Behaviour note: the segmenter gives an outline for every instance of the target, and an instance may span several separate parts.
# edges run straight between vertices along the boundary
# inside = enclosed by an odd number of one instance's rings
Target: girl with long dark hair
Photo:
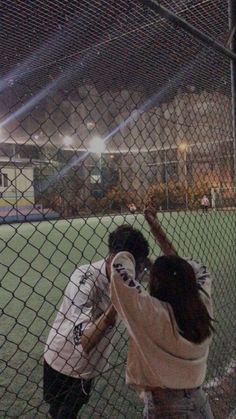
[[[209,347],[213,333],[212,318],[211,283],[211,277],[206,267],[200,263],[179,257],[176,251],[162,229],[155,216],[155,212],[150,205],[145,212],[145,216],[151,228],[152,232],[164,255],[157,258],[151,269],[150,278],[150,294],[141,290],[139,283],[135,281],[135,263],[132,254],[128,252],[121,252],[115,256],[112,264],[111,281],[111,297],[113,305],[126,326],[130,336],[126,376],[128,384],[135,386],[142,395],[145,404],[144,419],[165,419],[169,418],[182,419],[212,419],[213,415],[205,393],[202,388],[205,377]]]

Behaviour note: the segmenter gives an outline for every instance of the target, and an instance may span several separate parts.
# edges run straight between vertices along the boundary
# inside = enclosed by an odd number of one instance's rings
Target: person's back
[[[84,328],[90,323],[92,323],[107,310],[110,304],[110,289],[106,274],[105,259],[91,264],[82,266],[74,272],[68,285],[65,292],[62,304],[58,312],[48,337],[44,352],[44,358],[50,366],[61,373],[77,378],[90,379],[98,375],[103,371],[109,368],[109,356],[119,337],[113,329],[107,332],[98,344],[95,351],[92,351],[89,355],[84,352],[82,345],[81,338]]]
[[[133,285],[129,290],[126,282],[120,281],[119,271],[123,265],[126,271],[133,271],[131,276],[133,281],[135,277],[134,266],[128,255],[123,252],[116,256],[113,263],[112,300],[115,307],[126,325],[130,335],[127,369],[127,382],[141,389],[147,388],[164,387],[177,389],[199,387],[204,382],[211,334],[198,344],[185,338],[176,320],[173,308],[169,303],[160,299],[153,297],[146,292],[138,292]],[[200,294],[212,316],[212,304],[210,294],[210,286],[211,280],[209,274],[202,265],[195,262],[190,262],[194,267],[198,283],[201,287]],[[183,311],[183,300],[180,304]]]

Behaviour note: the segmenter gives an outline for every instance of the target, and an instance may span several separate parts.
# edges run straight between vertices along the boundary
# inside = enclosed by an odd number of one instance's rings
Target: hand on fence
[[[154,222],[156,222],[156,211],[157,213],[156,206],[156,198],[152,191],[147,194],[147,195],[144,202],[144,214],[146,221],[150,224],[148,225],[153,225]]]
[[[160,247],[161,251],[166,255],[178,255],[174,247],[160,224],[159,220],[156,216],[157,210],[157,201],[155,192],[152,190],[150,190],[145,199],[144,206],[144,214],[145,218],[149,225],[154,238]]]

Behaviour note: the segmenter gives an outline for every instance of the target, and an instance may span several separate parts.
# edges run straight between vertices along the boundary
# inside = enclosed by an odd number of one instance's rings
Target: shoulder
[[[211,292],[211,287],[212,277],[210,272],[207,266],[203,263],[199,261],[194,260],[190,258],[184,258],[192,267],[196,277],[197,284],[199,289],[202,290],[210,296]]]
[[[135,260],[132,254],[126,251],[122,251],[117,254],[112,261],[111,272],[112,283],[115,281],[122,282],[129,288],[135,288],[139,293],[141,292],[141,288],[139,283],[135,280]]]
[[[85,265],[76,269],[72,274],[70,280],[71,283],[73,283],[78,286],[79,285],[84,283],[89,280],[90,281],[94,280],[94,271],[92,265]]]
[[[83,293],[87,295],[96,290],[96,289],[102,281],[101,277],[104,278],[103,269],[105,272],[104,261],[101,261],[89,264],[78,267],[72,274],[68,283],[65,294],[70,296],[73,294]]]
[[[78,304],[82,304],[86,303],[88,299],[92,299],[96,295],[98,290],[100,287],[99,283],[102,283],[101,279],[99,279],[102,275],[102,267],[104,264],[102,260],[98,262],[84,265],[76,269],[71,276],[68,284],[65,291],[65,298],[68,298],[70,300],[76,300]]]
[[[91,282],[95,282],[100,275],[103,275],[104,266],[105,262],[104,260],[100,260],[100,261],[85,265],[79,267],[72,273],[71,277],[71,281],[73,281],[78,285],[88,281]]]
[[[112,262],[112,266],[115,266],[120,264],[123,265],[127,264],[130,265],[135,265],[135,260],[133,256],[130,252],[126,251],[122,251],[118,253],[117,253],[114,258]]]
[[[193,268],[194,272],[197,277],[197,280],[199,277],[203,278],[210,275],[209,271],[207,267],[203,262],[195,260],[190,257],[186,257],[188,258],[184,258],[191,266]]]
[[[122,251],[117,254],[114,258],[111,266],[112,274],[118,275],[121,279],[125,282],[131,279],[135,278],[135,261],[133,256],[130,252]]]

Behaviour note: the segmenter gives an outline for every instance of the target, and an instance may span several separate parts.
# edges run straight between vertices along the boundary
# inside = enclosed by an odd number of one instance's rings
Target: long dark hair
[[[212,320],[201,298],[197,284],[195,274],[191,265],[186,261],[178,256],[170,255],[157,258],[151,269],[150,282],[150,292],[151,296],[155,297],[171,305],[175,316],[176,321],[181,333],[185,339],[197,344],[203,342],[206,338],[210,337],[214,329],[211,323]]]

